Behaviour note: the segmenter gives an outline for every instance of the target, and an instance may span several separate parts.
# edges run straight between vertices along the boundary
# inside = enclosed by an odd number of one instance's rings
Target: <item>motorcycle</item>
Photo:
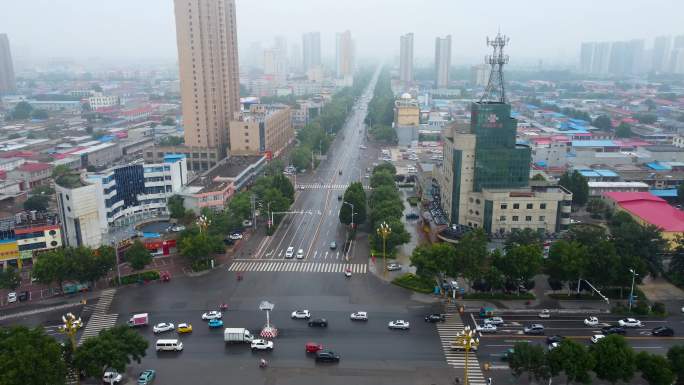
[[[264,359],[260,359],[259,363],[259,367],[262,368],[266,368],[268,366],[268,362]]]
[[[228,309],[228,305],[224,303],[219,306],[219,307],[221,311],[224,311]]]

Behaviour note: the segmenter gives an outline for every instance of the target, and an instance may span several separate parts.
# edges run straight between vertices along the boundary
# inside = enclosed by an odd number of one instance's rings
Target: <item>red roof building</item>
[[[661,235],[672,245],[677,235],[684,235],[684,212],[673,207],[663,199],[648,192],[607,192],[603,194],[605,200],[616,210],[621,210],[628,213],[639,223],[643,225],[654,225],[661,229]]]

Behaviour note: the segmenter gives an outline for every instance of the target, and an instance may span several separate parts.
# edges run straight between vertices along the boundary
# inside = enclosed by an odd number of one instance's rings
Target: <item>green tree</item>
[[[412,266],[416,267],[416,274],[422,277],[431,278],[440,273],[446,273],[455,258],[455,249],[451,244],[445,243],[437,243],[433,244],[417,246],[413,251],[410,260]]]
[[[363,186],[360,182],[352,182],[345,191],[343,198],[343,202],[346,202],[350,204],[344,204],[340,207],[339,218],[341,223],[348,225],[351,223],[352,211],[351,205],[353,205],[354,218],[353,216],[355,225],[365,223],[367,214],[366,201],[366,195]]]
[[[537,173],[530,179],[533,181],[542,181],[542,182],[546,181],[546,179],[541,173]]]
[[[0,288],[6,289],[14,291],[21,285],[21,276],[17,270],[14,267],[10,266],[4,270],[0,270]]]
[[[376,188],[382,186],[394,186],[395,184],[394,175],[386,170],[374,171],[371,177],[370,184],[372,188]]]
[[[633,136],[632,130],[631,129],[631,125],[625,122],[621,122],[616,129],[615,134],[618,138],[628,138],[632,136]]]
[[[112,368],[121,373],[125,373],[127,366],[133,361],[140,363],[142,358],[145,357],[148,344],[147,340],[136,331],[124,325],[120,325],[112,328],[103,330],[95,337],[88,338],[76,351],[74,357],[75,366],[81,370],[89,377],[102,378],[106,370]]]
[[[83,283],[89,283],[93,286],[99,279],[104,278],[107,274],[116,264],[116,258],[113,252],[109,251],[110,247],[104,247],[95,251],[83,246],[74,247],[69,247],[65,248],[65,257],[68,268],[67,269],[70,278]]]
[[[370,135],[372,136],[374,140],[388,144],[392,144],[396,143],[398,139],[397,134],[394,128],[388,125],[380,124],[373,126],[369,131]]]
[[[53,249],[39,254],[32,270],[32,276],[38,280],[41,283],[49,286],[53,283],[57,283],[60,288],[62,287],[64,281],[69,278],[69,269],[65,254],[65,250],[60,248],[61,249]]]
[[[167,126],[174,126],[176,125],[176,121],[175,118],[168,116],[169,117],[165,117],[161,123],[162,125]]]
[[[488,265],[487,236],[481,228],[476,230],[466,233],[455,246],[455,254],[454,263],[449,266],[448,274],[452,276],[461,276],[470,283],[482,278],[486,272],[486,268]]]
[[[639,113],[632,116],[636,119],[641,123],[644,124],[652,124],[657,122],[657,115],[656,115],[652,113]]]
[[[182,218],[185,213],[185,209],[183,204],[184,198],[178,195],[173,195],[168,199],[167,204],[168,210],[169,208],[170,217],[178,220]]]
[[[540,272],[543,262],[543,257],[541,248],[538,245],[530,244],[524,245],[516,245],[506,252],[506,255],[494,261],[494,265],[499,269],[509,282],[526,282]]]
[[[397,172],[395,167],[392,163],[386,162],[384,162],[374,167],[372,173],[387,171],[394,176]]]
[[[312,152],[310,147],[304,146],[299,146],[293,150],[291,156],[291,162],[298,170],[307,169],[310,167],[312,159]]]
[[[25,101],[20,101],[14,108],[11,113],[12,120],[25,120],[29,118],[33,109],[29,103]]]
[[[518,379],[522,374],[527,373],[528,377],[528,382],[544,380],[550,378],[550,372],[544,348],[540,345],[533,345],[526,342],[517,342],[513,348],[513,352],[509,357],[508,362],[514,376]]]
[[[162,146],[178,146],[184,143],[184,138],[179,136],[177,136],[169,135],[164,137],[159,141],[159,145]]]
[[[593,126],[606,131],[610,130],[613,128],[611,118],[606,115],[600,115],[594,120],[592,124]]]
[[[149,264],[152,260],[152,256],[150,252],[146,248],[144,244],[139,240],[135,240],[133,244],[126,250],[125,255],[125,259],[130,265],[133,270],[140,270]]]
[[[186,258],[193,266],[193,268],[198,268],[206,265],[213,255],[224,250],[222,241],[219,237],[211,235],[206,232],[199,232],[196,227],[194,227],[183,232],[180,241],[180,254]]]
[[[51,187],[46,185],[40,185],[42,186],[38,186],[34,187],[31,191],[31,194],[34,195],[51,196],[55,194],[55,190]]]
[[[548,353],[548,361],[552,375],[555,376],[563,372],[567,378],[567,383],[574,383],[590,384],[592,379],[591,372],[595,364],[594,357],[589,352],[585,346],[577,342],[570,339],[566,339],[561,342],[559,346],[555,348]]]
[[[642,374],[642,378],[647,381],[649,385],[672,385],[675,379],[675,375],[672,370],[668,359],[663,356],[642,351],[636,355],[636,367]]]
[[[677,345],[669,348],[667,354],[667,358],[669,362],[669,365],[673,372],[676,376],[677,381],[676,382],[677,385],[684,385],[684,345]]]
[[[244,220],[252,217],[252,207],[251,202],[250,193],[245,191],[237,193],[233,196],[229,202],[228,206],[228,210],[239,219],[240,223]]]
[[[592,268],[592,258],[587,249],[583,244],[573,241],[560,240],[552,244],[546,264],[546,272],[552,278],[564,282],[576,281],[580,278],[586,278],[586,272]]]
[[[619,381],[629,382],[633,377],[636,369],[635,356],[633,349],[629,346],[624,338],[619,335],[613,334],[605,337],[599,343],[592,345],[589,349],[596,363],[594,370],[598,378],[614,384]]]
[[[677,284],[681,285],[684,281],[684,237],[678,234],[675,239],[675,247],[673,248],[671,253],[672,255],[671,261],[669,267],[669,276],[672,281]]]
[[[43,120],[50,118],[49,117],[48,111],[47,111],[43,109],[36,109],[31,112],[31,117],[32,119]]]
[[[613,242],[616,248],[618,255],[622,258],[636,257],[647,265],[649,272],[654,275],[659,275],[663,271],[662,256],[667,246],[667,241],[662,238],[660,234],[660,230],[655,226],[651,225],[643,226],[635,221],[627,212],[617,212],[608,223]],[[645,270],[638,273],[643,276]]]
[[[24,209],[29,211],[33,210],[41,212],[46,211],[49,206],[49,197],[41,195],[34,195],[25,200],[23,204]]]
[[[42,328],[29,329],[23,326],[16,326],[11,328],[0,328],[0,383],[4,385],[28,385],[65,384],[67,369],[62,356],[62,350],[57,342],[53,337],[46,335]]]
[[[583,176],[575,169],[572,173],[568,172],[564,173],[559,180],[559,184],[572,192],[573,196],[572,200],[573,204],[580,206],[586,204],[589,194],[589,190],[588,183],[587,179]]]
[[[394,186],[383,185],[373,189],[370,195],[369,202],[369,206],[372,210],[381,203],[388,201],[397,201],[402,202],[398,192],[397,188]]]
[[[677,202],[681,204],[683,204],[684,202],[684,183],[683,183],[677,186]]]
[[[533,229],[529,228],[523,229],[514,229],[507,237],[504,246],[505,249],[508,250],[513,247],[519,245],[523,245],[532,244],[537,245],[541,247],[544,240],[543,234]]]
[[[269,180],[273,188],[274,187],[286,198],[287,198],[290,203],[294,203],[294,198],[295,190],[293,185],[289,178],[281,173],[271,177]]]

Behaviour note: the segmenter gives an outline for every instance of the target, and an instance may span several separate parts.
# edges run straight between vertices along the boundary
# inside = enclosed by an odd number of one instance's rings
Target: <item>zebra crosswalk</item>
[[[349,184],[332,184],[310,183],[306,183],[302,184],[297,184],[297,189],[304,190],[318,190],[322,189],[329,190],[344,190],[349,187]],[[365,190],[371,189],[370,185],[362,185]]]
[[[454,305],[447,305],[446,321],[441,323],[436,324],[437,329],[442,345],[446,360],[449,366],[462,371],[466,365],[465,351],[456,351],[451,349],[451,343],[455,340],[456,334],[464,330],[464,324]],[[486,381],[483,375],[476,353],[472,352],[468,352],[468,374],[469,384],[476,385],[485,385]]]
[[[93,314],[88,321],[80,338],[78,344],[79,345],[83,344],[87,338],[98,335],[98,333],[102,330],[110,328],[116,325],[118,314]]]
[[[252,272],[304,272],[327,273],[341,273],[348,269],[353,273],[360,274],[367,274],[367,264],[355,263],[315,263],[296,261],[270,260],[262,260],[258,261],[252,260],[235,260],[228,268],[229,271]]]

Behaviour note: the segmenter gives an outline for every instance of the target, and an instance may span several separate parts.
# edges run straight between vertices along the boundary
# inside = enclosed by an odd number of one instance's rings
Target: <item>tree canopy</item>
[[[74,362],[75,366],[84,372],[87,376],[92,377],[101,378],[107,369],[112,368],[121,373],[125,372],[128,365],[133,361],[140,363],[142,358],[146,355],[146,350],[148,346],[147,340],[136,331],[125,325],[120,325],[112,328],[103,330],[95,337],[88,338],[76,351],[74,357]]]
[[[620,381],[628,382],[633,378],[636,368],[635,355],[633,349],[629,346],[624,338],[619,335],[613,334],[605,337],[598,343],[590,346],[589,351],[593,356],[596,364],[594,370],[598,378],[613,383]]]
[[[29,329],[23,326],[17,326],[10,328],[0,328],[0,383],[4,385],[28,385],[65,384],[67,369],[64,361],[62,348],[54,338],[45,334],[42,328]]]
[[[572,173],[568,172],[563,174],[560,179],[559,184],[572,192],[573,196],[572,200],[573,204],[580,206],[586,204],[589,194],[589,190],[588,183],[587,179],[583,176],[575,169]]]
[[[141,270],[152,261],[152,256],[143,243],[139,240],[135,240],[131,246],[125,251],[125,259],[130,265],[133,270]]]

